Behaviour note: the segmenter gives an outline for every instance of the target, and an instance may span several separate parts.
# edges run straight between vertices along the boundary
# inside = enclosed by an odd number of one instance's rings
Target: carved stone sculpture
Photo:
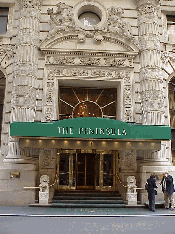
[[[48,204],[49,200],[49,176],[45,175],[42,175],[40,178],[40,183],[39,188],[40,186],[39,197],[39,204],[46,204],[44,205]]]
[[[128,205],[137,205],[137,195],[136,188],[137,188],[136,184],[136,180],[134,176],[129,176],[127,179],[127,197]]]
[[[50,21],[51,29],[49,33],[48,38],[58,33],[62,36],[65,33],[75,32],[78,36],[77,38],[79,42],[85,42],[85,38],[88,37],[94,37],[94,40],[98,42],[102,42],[104,38],[103,35],[110,33],[115,34],[120,34],[125,37],[130,38],[132,38],[131,27],[129,23],[124,21],[122,18],[124,11],[122,8],[114,7],[113,6],[108,9],[107,8],[108,16],[108,17],[105,23],[100,27],[97,25],[93,26],[93,30],[88,30],[88,28],[86,28],[86,30],[77,23],[78,18],[74,16],[74,9],[73,7],[61,2],[59,2],[56,6],[58,7],[57,8],[56,12],[53,12],[53,8],[51,9],[49,8],[47,12],[50,17]]]

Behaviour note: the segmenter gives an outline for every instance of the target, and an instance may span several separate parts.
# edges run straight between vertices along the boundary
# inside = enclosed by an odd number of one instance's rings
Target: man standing
[[[166,172],[164,172],[163,175],[162,181],[159,183],[162,184],[162,190],[164,194],[165,205],[165,209],[169,209],[169,200],[171,204],[171,210],[174,210],[174,203],[173,194],[174,190],[173,177]]]
[[[155,176],[153,173],[148,180],[147,178],[148,190],[147,188],[148,194],[149,206],[149,210],[153,212],[157,211],[155,209],[155,188],[157,188],[156,183]]]

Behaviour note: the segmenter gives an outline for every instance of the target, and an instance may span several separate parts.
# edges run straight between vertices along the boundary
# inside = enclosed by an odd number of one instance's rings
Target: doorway
[[[89,153],[78,153],[77,156],[77,161],[76,166],[77,164],[76,173],[76,181],[77,189],[94,189],[95,187],[95,164],[96,166],[95,159],[95,154]]]
[[[117,166],[118,164],[117,153],[108,151],[104,152],[99,150],[94,152],[84,152],[88,150],[62,150],[62,152],[58,153],[57,160],[57,190],[87,190],[110,191],[114,191],[116,182],[116,171],[118,170]]]

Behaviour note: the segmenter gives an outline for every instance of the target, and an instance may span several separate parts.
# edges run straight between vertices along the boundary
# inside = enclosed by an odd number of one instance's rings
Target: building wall
[[[111,81],[107,75],[104,77],[105,85],[118,87],[118,107],[117,119],[124,121],[135,122],[139,124],[166,125],[170,124],[168,93],[168,83],[173,76],[174,66],[173,42],[171,36],[167,37],[167,22],[166,15],[173,15],[175,5],[175,1],[151,1],[147,0],[137,1],[132,0],[128,1],[105,1],[75,1],[67,0],[61,1],[76,10],[79,4],[92,4],[101,6],[103,14],[107,16],[107,10],[112,6],[117,9],[122,8],[124,13],[118,20],[127,27],[130,23],[131,29],[131,35],[120,32],[114,36],[120,41],[124,41],[122,46],[114,41],[108,43],[102,38],[97,38],[98,43],[93,40],[91,36],[84,37],[85,30],[78,30],[79,41],[70,39],[55,43],[55,47],[50,44],[53,38],[57,36],[53,23],[50,19],[58,9],[58,0],[35,0],[31,3],[27,0],[23,1],[1,0],[0,7],[9,7],[8,25],[6,34],[0,36],[0,69],[6,77],[6,85],[1,143],[1,152],[0,165],[1,169],[0,180],[1,185],[0,200],[2,205],[27,205],[35,201],[35,191],[23,191],[22,186],[38,186],[40,174],[49,173],[52,183],[54,179],[55,168],[53,167],[48,170],[42,169],[39,158],[41,158],[42,152],[37,149],[20,148],[18,139],[14,139],[9,136],[10,122],[15,121],[45,121],[58,119],[58,86],[68,84],[69,80],[59,77],[54,71],[53,66],[67,70],[73,69],[67,60],[61,65],[57,63],[53,65],[48,63],[48,57],[56,56],[62,58],[60,51],[66,51],[66,56],[77,58],[84,56],[91,58],[93,55],[87,55],[89,51],[95,52],[95,58],[99,58],[98,52],[109,51],[104,57],[109,58],[109,53],[114,54],[120,49],[121,54],[131,53],[131,64],[122,66],[118,65],[102,67],[97,64],[88,64],[82,66],[86,72],[102,69],[106,71],[112,70],[118,74]],[[128,175],[135,175],[139,187],[143,187],[146,179],[155,168],[150,169],[151,166],[159,166],[158,172],[159,176],[163,171],[168,169],[175,177],[175,171],[172,165],[171,142],[162,142],[162,151],[121,151],[121,171],[120,176],[125,184]],[[53,103],[51,113],[46,113],[48,106],[48,81],[51,76],[55,77],[50,90]],[[85,86],[90,84],[87,77],[76,76],[77,80]],[[10,178],[10,172],[20,171],[20,179]],[[70,56],[68,52],[73,50],[83,51],[80,55],[76,54]],[[100,36],[104,36],[106,32],[103,28],[98,31]],[[73,70],[81,69],[80,64],[74,64]],[[140,196],[140,200],[144,203],[145,195],[144,191]],[[152,111],[148,112],[149,105],[156,103]],[[154,31],[149,25],[157,24],[158,28]],[[96,76],[92,82],[99,83],[100,77]],[[51,50],[58,51],[57,55],[52,55]],[[47,10],[53,8],[53,12],[49,15]],[[113,32],[109,30],[109,34],[114,38]],[[58,31],[64,34],[58,26]],[[13,198],[15,190],[16,198]],[[149,26],[144,28],[143,24]],[[157,90],[154,97],[155,89]],[[125,74],[123,79],[122,74]],[[152,118],[161,115],[160,117]]]

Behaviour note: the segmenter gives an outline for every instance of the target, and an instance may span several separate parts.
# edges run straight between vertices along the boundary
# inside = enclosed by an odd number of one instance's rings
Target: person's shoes
[[[152,212],[156,212],[156,210],[151,210]]]
[[[171,208],[171,211],[175,210],[173,209],[175,208]]]
[[[170,209],[168,207],[164,207],[164,209]]]

